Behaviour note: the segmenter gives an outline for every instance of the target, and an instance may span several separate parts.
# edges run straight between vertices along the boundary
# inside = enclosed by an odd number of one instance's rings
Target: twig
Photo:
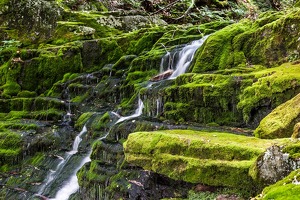
[[[169,4],[163,8],[151,14],[155,14],[160,12],[172,6],[181,0],[178,0]]]
[[[183,18],[186,17],[186,16],[194,6],[195,3],[194,0],[191,0],[191,3],[189,7],[182,16],[179,17],[174,20],[178,20]]]

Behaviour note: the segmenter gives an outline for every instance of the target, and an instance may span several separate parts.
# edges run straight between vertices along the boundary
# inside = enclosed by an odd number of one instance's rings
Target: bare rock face
[[[257,162],[258,174],[259,176],[264,182],[269,183],[274,183],[280,180],[285,177],[292,171],[300,167],[300,162],[291,158],[289,154],[282,151],[284,147],[276,146],[276,145],[268,148],[266,152],[259,158]]]

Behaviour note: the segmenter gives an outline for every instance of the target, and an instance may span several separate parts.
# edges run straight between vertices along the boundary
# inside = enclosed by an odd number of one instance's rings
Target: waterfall
[[[55,170],[50,170],[49,174],[47,176],[46,180],[47,180],[40,188],[38,192],[39,195],[43,193],[47,188],[51,187],[51,186],[53,182],[56,178],[62,171],[64,167],[68,162],[70,160],[71,156],[77,153],[80,142],[82,141],[81,136],[87,132],[87,129],[85,124],[81,131],[76,137],[73,143],[73,147],[71,151],[70,151],[65,154],[65,158],[61,157],[59,157],[60,161],[56,167]]]
[[[174,70],[173,74],[168,78],[172,79],[184,73],[187,69],[192,61],[192,60],[197,49],[203,44],[205,40],[208,36],[202,37],[202,39],[195,41],[190,44],[183,47],[181,51],[177,51],[172,53],[168,52],[161,60],[161,70],[162,72],[166,63],[167,69],[170,70],[170,69]],[[73,170],[72,170],[68,179],[56,193],[54,198],[51,200],[67,200],[71,195],[79,190],[78,180],[76,175],[82,166],[91,161],[90,157],[92,152],[92,148],[82,159],[79,165]],[[76,137],[74,141],[72,150],[66,153],[64,160],[63,158],[57,166],[56,169],[50,172],[47,178],[47,182],[42,186],[38,194],[42,194],[54,181],[62,171],[64,167],[71,157],[78,152],[79,145],[82,140],[82,135],[87,132],[86,126],[84,126],[82,130]],[[132,119],[140,116],[143,112],[144,104],[139,95],[138,98],[138,107],[132,115],[121,117],[111,126],[113,126],[124,121]],[[157,98],[155,102],[156,106],[156,116],[158,116],[162,109],[163,103],[161,98]],[[106,138],[110,131],[108,131],[106,135],[98,140],[102,140]],[[150,83],[145,87],[149,88],[153,85]],[[71,112],[67,112],[67,116],[71,116]],[[116,113],[112,112],[112,114],[119,115]],[[67,110],[70,111],[70,109]]]
[[[85,124],[82,130],[76,137],[73,143],[73,147],[71,151],[67,153],[73,155],[77,153],[78,152],[78,148],[80,143],[82,140],[81,136],[85,133],[87,132],[87,129]]]
[[[138,102],[138,107],[132,115],[124,117],[121,117],[115,124],[122,122],[126,120],[128,120],[134,118],[135,118],[141,115],[144,107],[144,104],[139,95]]]
[[[81,162],[78,166],[73,172],[69,179],[68,180],[57,192],[54,199],[53,197],[51,200],[68,200],[70,196],[74,193],[78,191],[79,187],[78,179],[76,174],[82,167],[86,163],[91,161],[90,157],[92,152],[92,148],[87,155],[83,158]],[[111,126],[113,126],[118,123],[137,117],[141,115],[144,107],[144,105],[139,95],[138,102],[138,107],[133,114],[129,116],[121,117]],[[73,144],[73,150],[67,153],[71,154],[78,151],[77,150],[78,146],[81,140],[81,138],[80,138],[82,134],[80,133],[76,138]],[[106,138],[110,131],[108,131],[106,135],[98,140],[102,140]],[[118,117],[118,114],[114,112],[111,113],[117,115]],[[86,127],[85,130],[86,132]]]
[[[172,69],[174,70],[173,74],[169,77],[169,79],[173,79],[182,74],[186,72],[192,61],[195,53],[198,48],[202,46],[202,45],[208,37],[208,36],[209,35],[205,36],[199,40],[194,41],[190,44],[183,47],[181,51],[176,50],[173,54],[171,54],[168,52],[162,59],[161,63],[164,64],[166,59],[165,57],[166,55],[169,59],[167,71],[168,69]],[[178,52],[178,56],[177,54]]]
[[[71,195],[76,192],[79,188],[78,179],[76,174],[84,164],[91,161],[90,156],[92,152],[92,150],[90,150],[90,151],[83,159],[79,165],[74,171],[70,178],[69,179],[63,186],[60,190],[58,190],[55,196],[56,197],[49,200],[68,200]]]

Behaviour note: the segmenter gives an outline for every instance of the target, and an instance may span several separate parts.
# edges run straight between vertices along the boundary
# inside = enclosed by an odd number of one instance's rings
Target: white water
[[[178,51],[171,55],[169,52],[162,58],[161,65],[161,71],[163,71],[163,65],[166,61],[167,58],[169,58],[168,63],[168,69],[173,69],[175,70],[169,79],[173,79],[182,74],[186,71],[192,61],[193,58],[196,51],[204,42],[208,36],[206,36],[201,39],[193,42],[189,45],[185,46],[177,55]],[[77,192],[79,188],[78,179],[76,175],[78,171],[86,163],[91,161],[90,157],[92,150],[82,159],[82,160],[78,167],[74,171],[71,176],[68,180],[63,186],[63,187],[58,190],[54,198],[50,200],[68,200],[73,193]],[[51,172],[49,177],[47,177],[47,182],[42,189],[44,192],[45,187],[50,183],[56,178],[56,172],[61,170],[70,157],[78,152],[78,147],[81,141],[82,141],[81,137],[87,130],[85,125],[83,129],[80,133],[75,139],[73,145],[73,149],[69,152],[67,154],[66,158],[60,162],[58,166],[57,166],[60,170],[56,169],[53,173]],[[115,124],[137,117],[141,115],[144,107],[144,105],[142,101],[139,96],[138,101],[138,107],[132,115],[123,117],[119,116],[118,114],[113,112],[116,116],[120,117]],[[162,103],[159,99],[156,100],[157,110],[157,115]],[[105,136],[99,139],[100,140],[106,138],[109,133],[109,131]],[[174,66],[177,57],[179,58],[175,67]],[[151,83],[146,87],[151,87],[152,85]]]
[[[68,200],[70,196],[74,193],[78,191],[79,187],[77,175],[76,175],[79,169],[80,170],[84,164],[91,161],[90,156],[92,152],[92,148],[89,153],[84,157],[79,166],[75,169],[73,173],[66,183],[57,192],[54,199],[53,197],[51,200]],[[135,113],[129,116],[121,117],[119,119],[114,125],[121,122],[140,116],[144,107],[144,105],[142,101],[139,96],[138,103],[138,107],[135,111]],[[77,152],[78,146],[81,140],[81,133],[76,138],[73,144],[73,150],[69,152],[67,152],[71,155]],[[109,133],[109,131],[105,136],[97,140],[102,140],[106,138]],[[117,113],[113,112],[112,113],[119,116]],[[86,132],[86,127],[85,130]]]
[[[117,124],[126,120],[127,120],[138,117],[139,116],[142,114],[142,111],[144,107],[144,105],[141,99],[140,98],[139,96],[138,103],[138,107],[132,115],[124,117],[122,117],[114,124]]]
[[[73,155],[77,153],[80,142],[82,141],[81,136],[88,131],[87,130],[85,124],[83,128],[81,131],[76,137],[73,143],[73,147],[71,151],[70,151],[65,154],[65,158],[60,157],[61,160],[56,167],[55,170],[50,170],[49,174],[47,176],[46,180],[47,180],[41,187],[38,192],[38,194],[42,194],[49,185],[50,187],[54,179],[59,175],[63,168],[67,163],[71,157]]]
[[[72,175],[69,179],[60,190],[56,192],[55,198],[50,199],[53,200],[68,200],[71,195],[76,192],[79,188],[78,180],[77,175],[76,175],[79,169],[86,163],[91,161],[90,157],[91,153],[91,150],[86,157],[84,157],[80,164],[74,171]]]
[[[87,129],[85,125],[84,126],[82,130],[76,137],[73,143],[73,147],[71,151],[70,151],[67,153],[73,155],[77,153],[78,151],[79,144],[80,144],[82,140],[81,136],[88,131],[87,130]]]
[[[171,76],[170,75],[169,79],[173,79],[186,72],[192,61],[195,53],[198,48],[202,46],[202,45],[205,41],[207,38],[208,36],[209,35],[205,36],[199,40],[194,41],[190,44],[184,47],[179,53],[177,62],[175,62],[176,57],[175,56],[171,57],[169,63],[172,63],[172,67],[168,66],[168,69],[171,69],[175,70]],[[173,64],[177,64],[176,65],[174,68]],[[163,59],[165,59],[164,56]]]

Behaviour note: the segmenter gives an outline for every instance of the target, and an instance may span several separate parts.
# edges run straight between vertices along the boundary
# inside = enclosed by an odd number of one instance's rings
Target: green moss
[[[236,64],[245,64],[246,59],[242,52],[237,52],[233,54],[234,50],[234,46],[232,45],[232,41],[235,36],[249,30],[251,25],[250,21],[244,21],[237,24],[230,25],[216,32],[209,37],[206,41],[204,45],[197,51],[195,64],[192,70],[194,72],[199,72],[215,70],[220,69],[231,68],[236,66]]]
[[[25,90],[21,91],[16,95],[19,97],[27,97],[25,98],[36,97],[37,96],[36,92],[32,91]]]
[[[93,121],[91,126],[93,130],[99,130],[97,131],[101,130],[104,131],[106,127],[107,128],[108,128],[108,124],[110,121],[110,116],[108,112],[104,113],[106,114],[101,115],[97,115],[95,119]]]
[[[20,134],[12,132],[0,132],[0,164],[2,165],[6,164],[5,163],[9,165],[15,163],[16,163],[17,159],[21,152],[22,148],[22,139]],[[1,170],[5,170],[7,168],[3,167],[5,168]]]
[[[293,61],[299,58],[299,53],[297,49],[297,41],[294,39],[298,37],[299,24],[298,22],[300,10],[296,9],[285,14],[281,13],[266,13],[258,18],[254,24],[248,20],[242,20],[238,23],[226,27],[218,31],[211,35],[197,53],[195,64],[192,70],[194,72],[200,72],[251,65],[257,64],[269,67],[277,66],[287,61]],[[281,36],[289,33],[290,37],[285,40]]]
[[[39,153],[36,153],[34,157],[31,158],[30,163],[34,166],[38,166],[42,163],[40,162],[43,162],[45,158],[45,153],[37,152]]]
[[[299,121],[299,101],[300,95],[297,95],[297,96],[283,104],[279,106],[275,109],[260,122],[260,124],[256,129],[254,133],[256,137],[265,138],[291,137],[295,123]]]
[[[10,81],[8,82],[0,88],[4,90],[3,91],[2,95],[15,96],[20,92],[21,88],[19,84],[15,82],[10,82]]]
[[[296,170],[292,172],[291,171],[290,175],[274,184],[267,187],[266,187],[260,195],[255,198],[258,200],[269,200],[273,199],[280,200],[290,200],[299,199],[300,196],[298,192],[300,188],[298,180],[299,180],[300,174],[299,170]]]
[[[142,82],[147,81],[153,76],[158,73],[157,72],[156,70],[152,70],[150,71],[136,71],[128,73],[127,78],[126,76],[126,80],[127,80],[129,84],[137,84]]]
[[[81,115],[80,116],[76,121],[75,126],[77,129],[82,129],[82,128],[87,121],[92,117],[94,113],[92,112],[87,112],[85,113],[84,113]]]
[[[209,123],[214,122],[221,125],[226,124],[233,124],[241,123],[241,115],[236,109],[236,105],[238,100],[239,84],[238,80],[235,76],[231,75],[203,74],[185,74],[177,77],[175,85],[168,87],[163,91],[164,101],[164,111],[163,116],[167,119],[171,119],[177,121],[192,121],[202,123]]]
[[[240,97],[240,101],[238,104],[238,108],[242,110],[244,116],[244,120],[248,121],[252,110],[260,106],[264,102],[270,101],[272,108],[277,106],[296,95],[298,90],[297,90],[300,79],[300,77],[297,72],[299,65],[293,65],[289,62],[278,67],[269,69],[263,70],[248,75],[253,76],[253,83],[242,90]]]
[[[296,142],[298,143],[291,143],[285,146],[283,150],[282,151],[282,152],[287,153],[290,155],[288,156],[294,159],[298,159],[300,156],[300,143]]]
[[[138,132],[130,134],[127,141],[124,144],[125,157],[127,162],[134,164],[148,170],[163,174],[177,180],[182,180],[194,183],[201,183],[216,186],[223,186],[240,188],[252,192],[257,190],[251,186],[256,182],[249,175],[249,169],[254,164],[256,159],[269,147],[275,143],[282,144],[287,140],[262,140],[257,138],[218,132],[193,131],[187,130],[165,130],[167,131],[143,132]]]
[[[53,40],[52,44],[57,45],[59,45],[74,41],[80,40],[91,39],[94,37],[95,29],[92,29],[94,28],[84,26],[84,23],[80,22],[59,21],[58,21],[57,24],[57,26],[54,35],[51,39]]]

